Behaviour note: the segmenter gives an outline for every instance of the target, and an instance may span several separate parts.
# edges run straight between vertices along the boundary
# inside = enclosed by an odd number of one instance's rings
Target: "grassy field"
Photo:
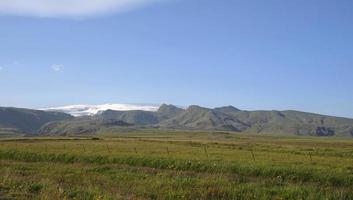
[[[44,138],[0,139],[0,199],[294,199],[353,199],[353,140],[349,139],[327,138],[312,138],[294,137],[282,138],[267,136],[247,136],[229,133],[168,132],[162,133],[140,133],[118,134],[113,137],[91,138]]]

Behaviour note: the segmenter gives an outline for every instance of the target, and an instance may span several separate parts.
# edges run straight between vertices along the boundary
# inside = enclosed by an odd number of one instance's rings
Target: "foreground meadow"
[[[175,132],[155,133],[142,133],[118,134],[113,137],[89,138],[40,138],[6,139],[0,140],[0,199],[294,199],[353,199],[353,140],[332,138],[302,138],[298,137],[282,138],[267,136],[247,136],[230,133],[201,133],[191,132],[187,133]]]

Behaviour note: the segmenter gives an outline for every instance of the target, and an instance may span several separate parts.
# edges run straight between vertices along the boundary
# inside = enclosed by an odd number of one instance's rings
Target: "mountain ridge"
[[[59,112],[47,112],[43,111],[24,108],[6,107],[0,107],[0,132],[4,132],[25,133],[34,134],[44,125],[48,123],[53,121],[69,119],[74,119],[71,115]]]
[[[290,110],[286,111],[246,111],[238,109],[232,106],[228,106],[215,108],[207,108],[196,105],[192,105],[184,109],[172,105],[162,104],[158,110],[154,112],[144,111],[116,111],[108,110],[89,118],[88,121],[75,123],[75,120],[67,122],[66,128],[71,126],[81,130],[96,120],[103,121],[109,121],[124,122],[129,124],[134,127],[141,128],[175,129],[186,130],[228,131],[246,133],[267,134],[290,135],[330,136],[353,136],[353,119],[323,115],[298,111],[294,111]],[[66,133],[70,133],[70,129],[66,129]]]
[[[162,129],[193,130],[218,131],[227,131],[243,133],[290,135],[319,136],[342,136],[353,137],[353,119],[348,118],[331,116],[292,110],[276,111],[277,110],[266,111],[264,110],[252,111],[241,110],[232,106],[228,106],[213,108],[207,108],[196,105],[192,105],[184,109],[170,104],[163,104],[153,111],[139,110],[128,110],[124,111],[110,110],[101,111],[94,115],[74,117],[70,115],[59,112],[53,112],[14,108],[18,113],[7,113],[0,109],[0,128],[8,130],[12,129],[31,134],[35,133],[47,135],[71,135],[95,134],[103,131],[108,128],[113,130],[122,128],[145,129],[143,128]],[[13,124],[6,123],[10,118]]]

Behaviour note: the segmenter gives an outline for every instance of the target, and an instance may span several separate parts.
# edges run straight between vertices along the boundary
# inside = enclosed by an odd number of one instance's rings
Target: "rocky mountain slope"
[[[0,107],[0,132],[4,134],[22,134],[20,133],[34,134],[44,125],[50,122],[61,120],[66,120],[73,119],[73,116],[64,113],[58,112],[48,112],[36,110],[19,108]]]
[[[302,112],[296,111],[243,111],[231,106],[217,108],[213,109],[196,106],[191,106],[186,109],[182,109],[172,105],[163,104],[157,111],[118,111],[108,110],[90,117],[83,117],[51,123],[41,128],[40,133],[47,134],[58,134],[62,135],[69,134],[93,134],[102,128],[113,127],[155,128],[164,129],[198,130],[219,131],[232,131],[245,133],[262,134],[295,135],[326,136],[353,136],[353,119],[342,118]]]

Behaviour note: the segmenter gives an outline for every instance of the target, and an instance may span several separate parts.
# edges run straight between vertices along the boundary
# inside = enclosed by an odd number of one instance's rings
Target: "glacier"
[[[137,110],[150,111],[154,112],[158,110],[160,106],[160,105],[138,104],[108,104],[92,105],[83,104],[79,105],[71,105],[55,107],[43,108],[39,110],[49,111],[53,111],[62,112],[72,115],[76,117],[89,116],[95,115],[107,110],[124,111]]]

